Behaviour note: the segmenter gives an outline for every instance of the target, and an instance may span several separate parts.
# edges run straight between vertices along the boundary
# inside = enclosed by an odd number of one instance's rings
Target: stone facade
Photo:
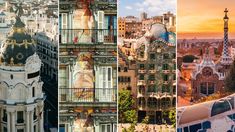
[[[59,44],[60,44],[59,83],[59,94],[60,120],[59,122],[61,131],[69,132],[72,131],[109,132],[114,132],[117,128],[117,51],[116,45],[117,41],[117,27],[116,6],[117,4],[115,0],[111,1],[106,1],[90,0],[84,1],[74,0],[69,2],[61,0],[60,3],[60,39]]]
[[[1,121],[0,126],[0,131],[5,132],[13,132],[18,131],[33,132],[37,131],[40,132],[44,132],[44,120],[43,112],[45,96],[42,90],[43,83],[40,78],[40,70],[42,62],[39,57],[35,51],[35,43],[32,39],[26,32],[24,25],[19,16],[16,16],[16,21],[13,26],[12,31],[3,43],[4,43],[3,48],[6,50],[2,50],[0,56],[0,117]],[[11,37],[15,34],[20,35],[13,38]],[[3,57],[7,55],[9,57],[10,61],[5,57]],[[15,52],[12,55],[12,49]],[[11,48],[9,51],[9,45]],[[16,54],[16,56],[13,55]]]

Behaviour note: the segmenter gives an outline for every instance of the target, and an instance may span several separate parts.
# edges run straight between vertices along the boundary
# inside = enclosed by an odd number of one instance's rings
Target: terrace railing
[[[59,40],[60,44],[94,44],[111,43],[117,43],[117,30],[115,29],[61,29],[60,32],[60,38]]]
[[[75,102],[79,103],[80,101],[81,103],[92,102],[90,103],[95,102],[93,103],[100,102],[115,103],[117,99],[116,100],[117,94],[117,89],[115,88],[60,88],[60,92],[59,90],[60,96],[60,102]]]

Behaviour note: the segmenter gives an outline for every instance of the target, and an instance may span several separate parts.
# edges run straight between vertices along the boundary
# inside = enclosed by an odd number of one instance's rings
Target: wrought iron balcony
[[[116,4],[117,0],[95,0],[95,2],[115,2]],[[59,0],[62,2],[75,2],[73,1],[78,2],[75,0]],[[84,2],[79,2],[82,3]]]
[[[149,103],[147,105],[149,109],[157,109],[158,108],[157,104],[153,104]]]
[[[24,119],[17,119],[17,123],[24,123]]]
[[[117,30],[115,29],[61,29],[60,32],[60,38],[59,40],[60,44],[101,44],[105,43],[108,44],[108,43],[112,44],[116,44],[117,42]]]
[[[97,2],[115,2],[116,4],[117,0],[94,0]]]
[[[66,102],[83,103],[116,103],[117,98],[117,89],[115,88],[60,88],[60,102]]]

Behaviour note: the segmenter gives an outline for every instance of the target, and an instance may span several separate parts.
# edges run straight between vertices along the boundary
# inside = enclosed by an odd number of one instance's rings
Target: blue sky
[[[145,12],[148,13],[148,16],[154,16],[161,15],[169,11],[174,12],[172,13],[176,14],[176,0],[119,0],[118,7],[119,14],[118,15],[122,17],[126,16],[131,15],[139,17],[141,12]]]

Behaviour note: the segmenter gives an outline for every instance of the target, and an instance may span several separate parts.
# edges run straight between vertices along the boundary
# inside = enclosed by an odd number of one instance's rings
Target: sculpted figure
[[[94,82],[93,65],[93,61],[91,53],[80,53],[78,56],[78,61],[77,59],[76,63],[74,67],[73,78],[73,88],[78,88],[80,89],[76,89],[74,94],[76,99],[81,100],[92,101],[93,95]]]
[[[81,42],[87,43],[91,43],[92,41],[92,31],[94,30],[90,30],[93,28],[93,23],[94,19],[92,13],[92,12],[89,7],[90,0],[81,0],[77,2],[77,5],[80,6],[81,2],[83,2],[82,7],[82,9],[79,9],[75,11],[75,15],[74,17],[75,23],[73,23],[77,26],[74,26],[78,29],[84,29],[82,30],[76,31],[74,32],[74,36],[73,40],[75,44]]]

